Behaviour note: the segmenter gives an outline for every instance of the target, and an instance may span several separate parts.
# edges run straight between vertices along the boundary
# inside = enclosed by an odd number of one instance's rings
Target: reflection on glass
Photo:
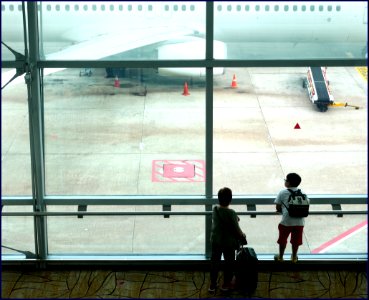
[[[26,85],[24,83],[11,83],[2,90],[1,95],[1,142],[2,160],[1,164],[2,178],[2,195],[6,195],[10,196],[17,195],[32,195],[31,178],[30,141],[29,136],[29,123],[28,114],[27,91]],[[2,74],[9,72],[10,70],[6,69],[2,69]]]
[[[37,6],[40,13],[40,43],[43,58],[49,60],[89,60],[109,59],[113,60],[160,59],[205,59],[205,2],[137,2],[59,2],[43,1]],[[215,48],[214,57],[222,59],[349,59],[353,58],[362,59],[367,57],[367,11],[365,2],[315,2],[311,4],[287,4],[283,2],[244,2],[216,1],[214,5],[214,40],[220,44],[219,51]],[[4,40],[23,52],[22,14],[20,2],[2,2],[2,36]]]
[[[8,46],[19,53],[24,54],[24,39],[23,26],[22,1],[2,1],[1,4],[2,11],[1,12],[1,40]],[[14,56],[2,43],[1,50],[1,54],[2,60],[15,60]]]
[[[305,220],[303,243],[299,248],[298,255],[311,254],[351,254],[355,253],[366,254],[368,237],[367,232],[367,224],[365,215],[347,215],[342,218],[334,216],[323,216],[309,215]],[[249,243],[255,250],[257,254],[277,254],[279,247],[277,243],[279,233],[278,230],[278,225],[281,219],[281,215],[273,216],[258,216],[255,218],[250,218],[250,216],[240,215],[240,227],[246,234]],[[289,262],[292,251],[290,242],[287,243],[284,259]],[[231,207],[237,212],[246,211],[246,207],[235,206]],[[363,205],[360,209],[366,209]],[[258,228],[261,230],[254,230]]]
[[[214,39],[227,43],[228,59],[316,59],[329,58],[336,59],[367,58],[367,11],[365,2],[315,2],[310,5],[302,4],[287,4],[283,2],[231,2],[216,1],[214,8]]]
[[[24,217],[20,216],[12,217],[5,217],[1,216],[1,242],[2,248],[1,250],[2,254],[17,255],[23,255],[27,252],[27,258],[35,258],[33,257],[28,257],[35,253],[34,225],[33,217]],[[1,211],[5,213],[16,212],[32,212],[32,206],[5,206]]]
[[[225,186],[231,187],[235,194],[275,194],[284,186],[283,177],[290,172],[301,173],[303,190],[311,194],[366,194],[368,173],[367,166],[367,124],[368,118],[366,110],[367,105],[366,82],[356,68],[327,68],[326,73],[329,83],[329,88],[338,106],[329,106],[327,112],[322,112],[310,99],[307,88],[303,84],[307,77],[307,68],[242,68],[226,69],[225,76],[215,77],[214,84],[214,186],[213,193],[216,194],[219,188]],[[359,109],[345,105],[342,99],[347,99],[349,105],[356,105]],[[231,88],[235,80],[237,87]]]
[[[65,194],[114,195],[118,194],[139,195],[174,194],[204,194],[205,176],[205,80],[199,77],[189,78],[180,74],[176,77],[160,76],[155,69],[68,69],[45,76],[44,80],[45,92],[45,150],[46,194]]]
[[[72,217],[48,217],[48,236],[49,254],[100,254],[104,255],[113,254],[204,254],[205,240],[205,218],[202,216],[172,216],[168,219],[161,216],[100,216],[96,217],[86,216],[82,218]],[[162,206],[149,206],[144,207],[138,206],[88,206],[88,211],[122,212],[145,211],[162,211]],[[75,211],[75,207],[62,206],[54,207],[50,206],[47,211]]]
[[[45,60],[96,60],[103,59],[107,60],[164,59],[205,59],[205,1],[196,3],[186,2],[70,2],[57,2],[42,1],[40,6],[42,16],[40,24],[41,42],[41,47],[46,56]],[[175,51],[167,51],[169,46]]]

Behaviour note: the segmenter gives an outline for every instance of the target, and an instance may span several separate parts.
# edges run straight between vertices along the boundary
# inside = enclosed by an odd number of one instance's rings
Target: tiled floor
[[[2,298],[117,298],[244,298],[249,297],[237,290],[223,294],[219,289],[212,294],[207,291],[209,282],[209,273],[201,271],[124,271],[120,272],[108,270],[59,271],[26,271],[22,272],[6,270],[2,272]],[[299,272],[260,272],[257,290],[251,297],[257,298],[368,298],[367,285],[367,276],[366,272],[342,271],[303,271]]]

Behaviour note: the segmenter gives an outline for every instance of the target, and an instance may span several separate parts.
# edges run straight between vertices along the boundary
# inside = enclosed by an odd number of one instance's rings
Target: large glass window
[[[174,72],[172,76],[160,76],[154,69],[106,69],[82,70],[82,75],[86,72],[91,72],[91,76],[79,76],[79,71],[75,69],[67,69],[44,78],[45,113],[46,193],[50,195],[105,195],[127,194],[136,195],[179,194],[205,194],[205,104],[204,79],[199,77],[190,81],[188,77]]]
[[[31,176],[30,143],[29,132],[29,121],[27,97],[27,89],[25,83],[17,84],[10,83],[2,92],[1,103],[1,144],[2,160],[1,164],[2,182],[2,195],[13,196],[28,195],[32,195]],[[2,74],[8,74],[12,70],[2,69]]]
[[[316,255],[327,254],[342,254],[367,253],[367,227],[366,216],[345,215],[343,218],[333,215],[329,216],[325,215],[309,215],[305,220],[303,239],[303,243],[299,248],[299,255],[312,254]],[[278,239],[278,224],[282,216],[256,216],[256,218],[240,215],[240,226],[246,233],[249,244],[255,249],[256,253],[261,254],[278,253],[278,245],[276,242]],[[233,207],[238,213],[246,212],[246,207],[238,205]],[[288,259],[291,253],[291,247],[289,242],[286,248],[286,259]],[[258,210],[264,211],[263,208],[258,207]],[[315,205],[314,210],[317,210]]]
[[[222,4],[215,4],[219,7],[214,12],[214,38],[227,44],[229,59],[304,59],[327,58],[334,59],[365,58],[367,54],[367,23],[363,22],[362,15],[365,19],[366,10],[363,6],[363,2],[352,2],[340,3],[337,10],[330,12],[322,12],[316,9],[320,3],[325,6],[325,2],[319,2],[307,8],[304,4],[295,5],[293,10],[285,9],[279,9],[279,5],[273,5],[273,12],[268,10],[268,4],[264,9],[260,9],[260,2],[250,5],[250,8],[236,14],[232,8],[245,2],[226,2],[228,9],[219,9]],[[224,2],[215,2],[221,3],[225,6]]]
[[[182,9],[175,3],[168,4],[164,2],[136,2],[132,4],[116,2],[107,6],[98,4],[97,9],[93,9],[86,12],[78,9],[64,11],[71,5],[66,2],[56,5],[55,2],[41,1],[42,18],[40,23],[41,47],[46,60],[96,60],[103,59],[107,60],[184,59],[205,59],[204,49],[205,45],[205,2],[197,2],[196,11],[191,3],[182,4]],[[74,7],[82,6],[85,2],[73,2]],[[57,5],[61,6],[60,13],[53,8]],[[47,11],[46,7],[51,5],[51,9]],[[191,24],[192,26],[183,26],[183,24]]]
[[[365,194],[367,190],[367,142],[366,83],[355,68],[329,68],[325,69],[330,91],[334,98],[334,103],[341,106],[330,106],[326,112],[321,112],[310,99],[307,88],[302,87],[309,68],[228,68],[223,76],[215,77],[214,84],[214,195],[222,185],[233,186],[236,194],[275,194],[281,185],[284,174],[291,172],[298,172],[303,178],[302,186],[311,194]]]
[[[145,215],[132,216],[122,215],[120,216],[86,216],[82,218],[74,217],[48,217],[49,252],[54,255],[67,254],[104,254],[108,253],[117,254],[188,254],[204,254],[205,232],[197,229],[205,227],[204,216],[171,216],[167,218],[159,215],[155,216]],[[88,206],[88,212],[134,212],[141,213],[149,211],[158,212],[162,211],[162,206]],[[76,212],[77,207],[55,206],[49,206],[49,211],[56,212]],[[203,209],[184,206],[173,207],[173,212],[199,211]]]
[[[26,71],[27,84],[22,75],[2,90],[2,245],[5,256],[16,253],[38,253],[42,259],[67,255],[77,256],[188,255],[210,255],[211,206],[217,204],[217,191],[226,185],[233,190],[234,200],[232,206],[240,215],[240,224],[258,255],[276,254],[279,216],[275,214],[274,197],[283,187],[286,174],[294,171],[302,176],[301,188],[314,200],[306,223],[301,254],[367,254],[367,208],[363,201],[367,192],[367,75],[354,66],[367,64],[367,15],[362,2],[300,4],[257,2],[150,2],[27,2],[25,6],[31,13],[27,15],[26,31],[39,26],[35,36],[28,31],[28,44],[24,46],[21,2],[2,1],[2,40],[13,49],[28,56],[15,58],[9,49],[2,45],[2,86],[13,76],[9,70]],[[317,101],[317,89],[308,72],[310,66],[323,75],[318,86],[326,89],[329,100]],[[340,217],[330,214],[332,208],[349,213]],[[214,20],[205,18],[209,8],[214,8]],[[168,217],[168,210],[178,214]]]
[[[22,2],[18,1],[2,1],[1,4],[2,9],[1,16],[1,40],[8,46],[19,53],[24,54],[24,40],[23,23]],[[2,43],[1,48],[1,54],[2,60],[15,60],[14,56]]]
[[[1,222],[1,243],[2,247],[1,251],[2,255],[19,256],[23,258],[35,258],[35,246],[34,225],[33,218],[29,216],[21,216],[3,217],[2,215]],[[32,213],[32,206],[7,206],[2,208],[2,212],[10,213],[19,212]]]

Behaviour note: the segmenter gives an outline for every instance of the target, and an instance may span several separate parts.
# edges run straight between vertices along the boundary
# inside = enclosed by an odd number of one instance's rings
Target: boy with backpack
[[[279,254],[274,256],[274,261],[282,262],[289,235],[291,234],[290,242],[292,246],[292,250],[291,261],[295,264],[298,260],[297,252],[299,247],[302,243],[304,223],[304,217],[307,217],[309,206],[309,200],[306,195],[297,188],[301,182],[301,177],[295,173],[290,173],[286,176],[285,183],[286,189],[281,190],[278,194],[274,202],[276,205],[277,212],[282,213],[282,219],[278,226],[279,232],[279,237],[277,242],[279,245]]]

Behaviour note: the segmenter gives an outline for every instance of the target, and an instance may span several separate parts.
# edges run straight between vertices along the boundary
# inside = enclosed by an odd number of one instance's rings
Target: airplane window
[[[2,11],[5,11],[5,5],[1,5],[2,7]]]
[[[70,10],[70,6],[68,5],[66,5],[65,8],[66,11],[69,11]]]
[[[336,11],[340,11],[341,10],[341,6],[336,6]]]
[[[248,5],[246,5],[245,8],[246,11],[249,11],[250,10],[250,6]]]
[[[289,6],[287,5],[284,6],[284,11],[288,12],[287,11],[289,10]]]
[[[304,5],[302,5],[301,9],[302,11],[306,11],[306,6]]]
[[[114,5],[110,5],[110,11],[114,11]]]
[[[50,11],[51,11],[51,5],[47,5],[47,10]]]
[[[186,11],[186,5],[182,5],[182,11]]]
[[[310,6],[310,11],[314,11],[315,10],[315,6],[313,5]]]
[[[18,5],[18,11],[22,11],[22,5]]]
[[[96,11],[97,10],[97,6],[95,5],[92,6],[93,11]]]
[[[128,5],[128,10],[131,11],[132,11],[132,5]]]
[[[104,11],[105,11],[105,5],[101,5],[101,10]]]
[[[297,5],[294,5],[293,7],[293,11],[297,11],[298,9]]]
[[[14,10],[14,6],[12,5],[9,6],[10,11],[13,11]]]
[[[275,5],[274,8],[275,11],[279,11],[279,5]]]
[[[320,5],[319,7],[319,11],[321,11],[321,13],[324,9],[323,5]]]
[[[230,5],[228,5],[227,8],[228,11],[232,11],[232,6]]]
[[[332,6],[330,5],[328,5],[327,9],[328,11],[332,11]]]
[[[84,5],[83,7],[85,11],[88,11],[88,5]]]
[[[142,11],[142,5],[138,5],[138,10],[141,11]]]
[[[195,6],[193,5],[191,5],[190,8],[191,11],[194,11],[195,10]]]
[[[178,11],[178,5],[174,5],[173,7],[174,11]]]
[[[153,8],[152,5],[149,5],[148,8],[149,11],[152,11]]]
[[[255,8],[256,11],[259,11],[260,10],[260,6],[258,5],[256,5]]]
[[[74,11],[78,11],[79,9],[79,5],[75,5],[74,9],[76,10]]]
[[[237,5],[237,11],[241,11],[241,6],[239,5]]]
[[[56,5],[55,7],[56,11],[60,11],[60,5]]]
[[[269,11],[270,8],[269,5],[266,5],[265,7],[265,11]]]
[[[119,11],[123,11],[123,5],[119,5]]]
[[[165,5],[165,11],[169,11],[169,6],[167,5]]]
[[[222,6],[220,5],[218,5],[217,8],[218,11],[222,11]]]

